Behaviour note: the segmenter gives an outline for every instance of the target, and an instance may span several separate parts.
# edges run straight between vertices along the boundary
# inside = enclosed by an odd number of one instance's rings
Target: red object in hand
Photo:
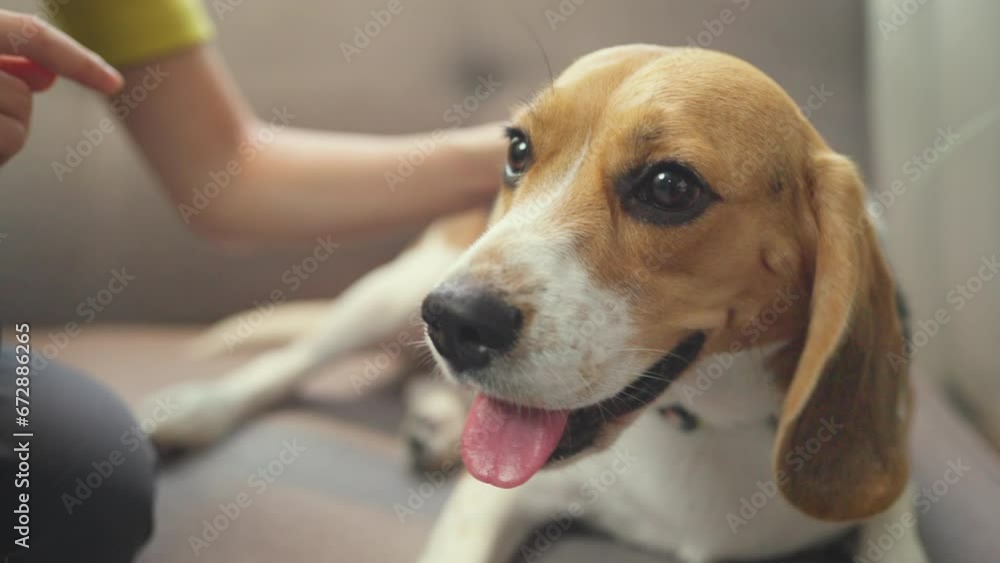
[[[12,75],[26,83],[33,92],[41,92],[50,88],[56,80],[56,74],[51,71],[24,57],[8,55],[0,55],[0,70]]]

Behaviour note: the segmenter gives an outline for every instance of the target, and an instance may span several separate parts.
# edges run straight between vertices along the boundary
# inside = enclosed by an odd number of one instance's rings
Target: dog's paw
[[[175,385],[164,389],[147,398],[141,403],[136,412],[140,425],[160,451],[188,450],[203,447],[217,441],[233,430],[246,414],[246,410],[236,395],[218,382],[193,382]]]
[[[406,444],[411,466],[418,471],[449,469],[457,467],[461,462],[459,444],[468,406],[468,402],[461,391],[454,386],[445,382],[431,379],[414,379],[406,391],[406,402],[407,412],[402,424],[402,434]]]

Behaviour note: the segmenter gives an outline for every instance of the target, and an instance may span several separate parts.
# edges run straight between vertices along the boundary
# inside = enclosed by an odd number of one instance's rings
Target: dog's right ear
[[[775,477],[785,497],[799,509],[819,519],[840,521],[862,519],[887,510],[901,494],[908,479],[906,439],[910,408],[906,363],[903,359],[903,331],[896,310],[894,285],[865,208],[865,190],[851,161],[839,155],[827,151],[813,158],[814,179],[809,187],[809,204],[817,226],[809,319],[805,343],[783,404],[775,447]],[[809,456],[800,454],[807,447]]]

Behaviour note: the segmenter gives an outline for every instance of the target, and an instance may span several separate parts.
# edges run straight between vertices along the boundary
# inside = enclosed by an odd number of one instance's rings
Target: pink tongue
[[[512,488],[523,484],[544,466],[561,439],[567,422],[569,411],[551,411],[513,405],[479,394],[475,398],[467,418],[462,438],[462,457],[468,471],[478,480],[503,488]]]

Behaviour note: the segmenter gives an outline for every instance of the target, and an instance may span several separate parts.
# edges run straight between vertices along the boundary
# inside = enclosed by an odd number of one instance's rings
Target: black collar
[[[704,346],[707,335],[703,332],[695,332],[680,342],[675,347],[619,393],[594,405],[578,409],[570,413],[566,428],[559,444],[549,459],[550,462],[563,460],[592,445],[598,436],[605,423],[629,414],[653,402],[695,361]]]

